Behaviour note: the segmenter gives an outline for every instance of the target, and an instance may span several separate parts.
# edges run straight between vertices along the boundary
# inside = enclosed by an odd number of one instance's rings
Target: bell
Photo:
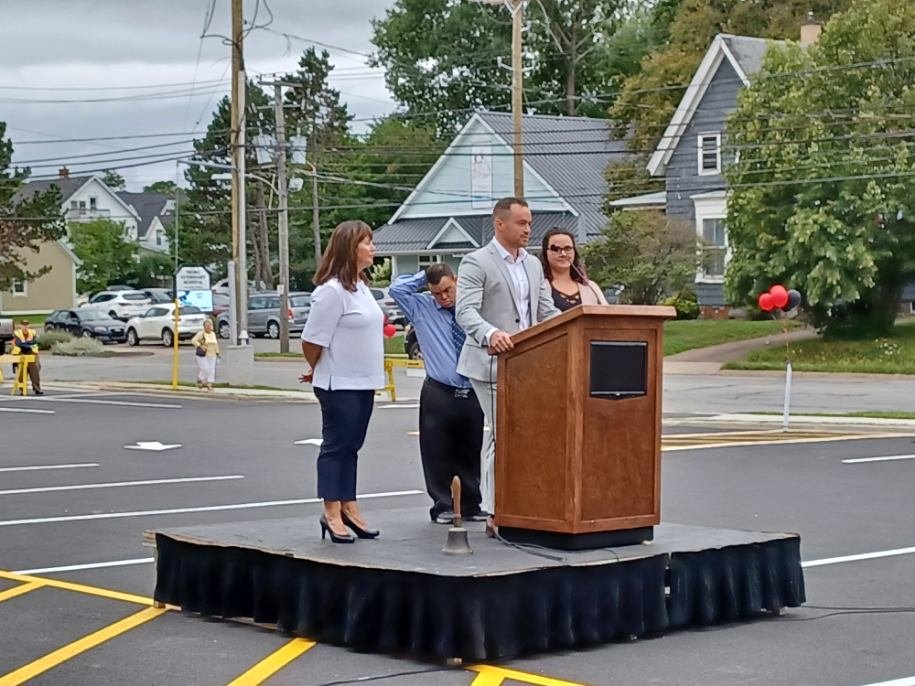
[[[472,554],[473,552],[469,544],[468,532],[462,525],[461,511],[460,507],[461,501],[461,486],[459,477],[454,476],[452,482],[451,490],[453,505],[454,518],[452,527],[449,528],[446,543],[442,550],[443,554],[456,555]]]
[[[459,555],[472,554],[473,552],[469,544],[468,532],[464,527],[449,527],[446,543],[442,551],[444,554],[453,555]]]

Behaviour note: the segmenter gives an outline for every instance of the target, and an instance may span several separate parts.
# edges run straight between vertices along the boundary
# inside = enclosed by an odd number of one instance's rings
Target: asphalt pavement
[[[777,618],[670,634],[660,638],[511,660],[482,673],[396,657],[359,654],[329,645],[312,644],[249,625],[217,621],[148,607],[154,581],[152,550],[142,544],[145,529],[283,517],[301,520],[302,537],[317,537],[320,504],[315,502],[314,445],[306,441],[321,436],[318,408],[312,403],[56,391],[43,398],[0,397],[0,604],[0,685],[33,676],[39,684],[226,684],[247,673],[240,683],[301,684],[353,683],[370,679],[392,684],[515,684],[826,684],[862,686],[915,677],[911,636],[915,634],[915,545],[911,496],[915,458],[848,462],[860,458],[915,457],[915,437],[905,434],[869,435],[855,429],[826,441],[798,442],[793,434],[738,434],[736,429],[679,426],[666,432],[663,460],[662,520],[693,525],[801,533],[809,604]],[[427,505],[419,463],[415,403],[378,403],[360,460],[359,487],[367,520],[382,510],[424,519]]]

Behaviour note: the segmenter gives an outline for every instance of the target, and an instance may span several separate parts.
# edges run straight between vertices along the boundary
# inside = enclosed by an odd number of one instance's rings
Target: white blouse
[[[349,291],[342,286],[338,279],[334,278],[316,288],[312,294],[310,312],[300,339],[324,348],[314,371],[313,386],[326,390],[371,390],[383,388],[385,384],[384,369],[383,312],[366,285],[359,281],[355,292]]]

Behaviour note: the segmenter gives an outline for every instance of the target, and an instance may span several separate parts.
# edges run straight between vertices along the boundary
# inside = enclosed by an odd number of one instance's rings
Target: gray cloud
[[[57,163],[79,155],[111,151],[111,158],[153,154],[158,150],[119,154],[116,150],[164,142],[171,139],[148,139],[85,143],[20,144],[16,141],[82,138],[140,133],[183,132],[205,128],[220,97],[228,91],[229,48],[218,38],[199,39],[211,0],[37,0],[27,3],[5,3],[0,39],[4,54],[0,67],[0,121],[6,121],[16,150],[14,161],[56,159],[32,165],[34,175],[54,173]],[[371,52],[371,20],[394,4],[391,0],[261,0],[256,24],[267,22],[266,4],[275,14],[269,30],[253,30],[247,37],[245,49],[248,74],[292,71],[307,42],[274,34],[274,30],[362,52]],[[393,107],[380,72],[368,70],[362,57],[331,49],[336,75],[332,80],[355,116],[362,119],[390,112]],[[110,86],[137,86],[182,83],[195,85],[167,87],[161,91],[185,91],[170,99],[52,103],[35,100],[91,100],[143,93],[150,90],[110,90]],[[155,165],[122,169],[132,189],[160,178],[175,178],[174,161]],[[229,0],[217,0],[209,33],[228,34]],[[245,0],[246,18],[251,21],[257,0]],[[75,174],[92,167],[72,164]],[[54,90],[50,88],[89,88],[98,90]],[[163,156],[182,148],[162,148]]]

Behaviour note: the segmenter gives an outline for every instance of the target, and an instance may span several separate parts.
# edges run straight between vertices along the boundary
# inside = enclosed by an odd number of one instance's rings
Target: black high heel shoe
[[[344,535],[337,535],[330,527],[325,516],[322,515],[319,520],[322,534],[322,540],[325,540],[326,535],[329,533],[332,543],[354,543],[355,540],[353,536],[348,533]]]
[[[341,513],[343,523],[353,531],[359,539],[372,539],[377,538],[380,534],[380,530],[367,529],[363,529],[353,522],[345,513]]]

